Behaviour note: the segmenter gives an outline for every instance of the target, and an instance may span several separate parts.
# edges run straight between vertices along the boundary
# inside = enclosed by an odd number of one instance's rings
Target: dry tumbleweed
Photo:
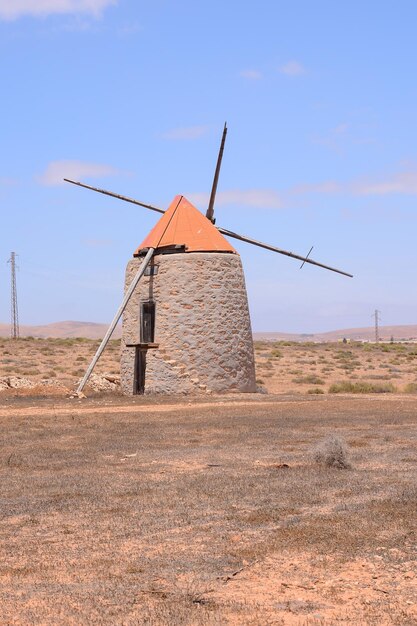
[[[330,435],[321,441],[313,450],[313,459],[318,463],[330,467],[342,469],[348,469],[352,467],[347,458],[347,447],[345,442],[341,439],[333,435]]]

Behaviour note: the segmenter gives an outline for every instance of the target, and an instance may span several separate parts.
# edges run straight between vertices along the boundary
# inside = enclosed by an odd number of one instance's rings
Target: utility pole
[[[17,297],[16,278],[16,256],[15,252],[11,252],[11,257],[8,261],[11,265],[11,328],[10,330],[11,338],[15,339],[19,339],[19,330],[18,307]]]
[[[379,319],[380,311],[376,310],[375,311],[373,315],[373,316],[375,320],[375,343],[377,343],[378,344],[380,339],[379,334],[379,325],[380,317]]]

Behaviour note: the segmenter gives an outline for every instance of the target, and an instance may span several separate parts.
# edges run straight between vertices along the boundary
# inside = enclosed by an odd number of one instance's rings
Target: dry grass
[[[187,403],[179,399],[101,399],[82,401],[5,399],[0,407],[0,426],[4,435],[0,459],[1,533],[1,558],[0,624],[117,624],[182,625],[243,624],[247,625],[415,624],[417,591],[412,574],[415,564],[417,483],[416,430],[416,405],[413,396],[346,399],[327,395],[294,399],[267,396],[208,399]],[[310,451],[331,431],[350,448],[351,471],[345,472],[313,462]]]
[[[406,385],[404,389],[405,393],[417,393],[417,382],[411,382]]]
[[[392,393],[396,391],[396,387],[391,383],[374,383],[363,381],[357,382],[343,381],[331,385],[329,389],[329,393],[350,393],[359,394],[382,393]]]
[[[325,381],[315,375],[309,375],[305,376],[293,379],[292,382],[293,382],[297,384],[307,384],[324,385]]]

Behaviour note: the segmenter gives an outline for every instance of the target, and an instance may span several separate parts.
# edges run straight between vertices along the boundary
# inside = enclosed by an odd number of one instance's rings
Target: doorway
[[[145,383],[146,361],[146,354],[147,350],[142,348],[138,344],[135,348],[134,376],[133,385],[133,395],[143,395],[145,391]]]
[[[140,395],[144,394],[145,390],[146,362],[148,344],[154,344],[155,326],[155,302],[152,300],[140,302],[140,343],[135,345],[134,377],[133,380],[133,395]]]

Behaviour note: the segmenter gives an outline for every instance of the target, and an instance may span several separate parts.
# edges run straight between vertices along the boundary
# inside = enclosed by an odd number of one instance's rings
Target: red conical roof
[[[176,196],[167,210],[135,252],[134,257],[144,248],[159,248],[175,246],[185,246],[185,252],[227,252],[236,254],[236,250],[232,246],[206,217],[183,196]]]

